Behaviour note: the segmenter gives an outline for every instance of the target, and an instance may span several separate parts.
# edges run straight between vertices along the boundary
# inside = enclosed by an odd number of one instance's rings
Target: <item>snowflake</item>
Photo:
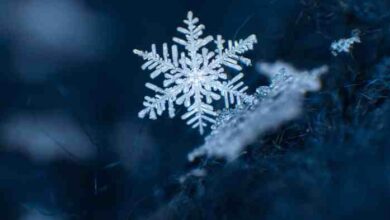
[[[349,53],[351,49],[355,43],[361,43],[360,35],[360,31],[357,29],[356,29],[352,31],[352,35],[351,37],[346,39],[344,38],[338,40],[333,42],[332,43],[330,48],[333,55],[334,56],[336,56],[341,53],[346,52],[344,53]]]
[[[245,52],[253,49],[253,45],[257,42],[256,36],[252,35],[243,40],[227,42],[227,48],[225,48],[225,41],[219,34],[215,39],[211,36],[202,37],[205,26],[198,23],[199,19],[193,16],[191,10],[184,21],[188,28],[178,27],[177,31],[185,35],[185,39],[173,37],[173,41],[178,44],[184,46],[187,53],[181,52],[179,57],[178,47],[174,44],[171,48],[171,57],[169,54],[167,43],[163,43],[163,55],[161,56],[157,53],[155,44],[152,45],[151,51],[133,50],[135,54],[143,58],[145,62],[142,66],[143,71],[144,69],[152,70],[150,76],[152,80],[161,75],[164,77],[162,88],[151,83],[146,83],[146,87],[152,90],[156,93],[153,97],[146,96],[143,103],[144,109],[139,112],[139,117],[143,118],[148,114],[150,119],[155,119],[167,109],[171,118],[175,117],[175,105],[184,105],[188,111],[180,117],[184,120],[187,120],[187,124],[194,128],[198,128],[201,135],[204,131],[204,128],[209,124],[215,123],[215,118],[217,114],[213,106],[213,102],[223,98],[226,109],[233,105],[240,105],[247,100],[254,98],[246,93],[247,88],[241,80],[244,74],[239,72],[236,76],[229,80],[223,67],[228,67],[237,71],[242,71],[241,63],[247,66],[251,65],[251,60],[240,55]],[[216,45],[215,51],[211,51],[205,47],[208,43],[214,41]]]

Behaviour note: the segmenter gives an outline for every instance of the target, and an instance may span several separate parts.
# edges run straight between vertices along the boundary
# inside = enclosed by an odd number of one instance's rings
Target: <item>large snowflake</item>
[[[173,41],[178,44],[184,46],[187,53],[181,52],[179,56],[177,44],[171,47],[171,56],[169,53],[167,44],[163,43],[163,55],[161,56],[157,53],[155,44],[152,44],[151,51],[133,50],[135,54],[141,56],[145,61],[141,68],[151,70],[150,78],[153,79],[161,75],[164,77],[163,86],[160,87],[150,83],[146,83],[146,87],[152,90],[156,93],[153,97],[146,96],[143,103],[145,108],[139,112],[139,117],[143,118],[148,114],[150,119],[155,119],[167,109],[171,118],[175,116],[175,105],[183,105],[187,108],[187,112],[180,117],[184,120],[187,120],[187,124],[198,129],[202,134],[206,125],[215,123],[215,117],[217,114],[212,105],[213,102],[223,98],[226,109],[233,105],[239,105],[254,98],[246,93],[247,88],[241,80],[244,73],[239,73],[230,80],[223,67],[228,67],[238,72],[242,70],[241,63],[247,66],[251,65],[251,60],[240,55],[247,51],[253,49],[253,45],[257,42],[256,36],[252,35],[243,40],[227,42],[227,48],[225,48],[225,42],[219,34],[215,40],[212,36],[202,37],[205,26],[198,23],[199,19],[193,16],[191,10],[184,21],[188,28],[178,27],[177,31],[185,35],[185,39],[173,37]],[[204,46],[213,41],[216,43],[216,49],[212,52]]]

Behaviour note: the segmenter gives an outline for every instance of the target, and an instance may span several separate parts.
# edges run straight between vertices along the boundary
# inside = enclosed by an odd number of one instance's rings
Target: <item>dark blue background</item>
[[[142,60],[131,53],[133,49],[149,49],[151,44],[171,43],[172,37],[178,35],[176,30],[190,9],[206,26],[206,34],[216,35],[221,34],[227,39],[239,39],[255,33],[260,41],[248,55],[254,62],[282,60],[292,63],[297,67],[309,69],[324,64],[331,66],[331,72],[325,87],[336,96],[345,93],[339,86],[355,83],[385,57],[390,55],[390,2],[386,0],[356,1],[340,0],[336,1],[304,0],[190,0],[143,1],[121,0],[112,1],[96,0],[1,0],[0,7],[0,183],[0,219],[137,219],[155,212],[182,190],[176,183],[177,178],[188,169],[186,154],[204,140],[196,131],[189,128],[178,118],[173,120],[163,117],[156,121],[137,119],[137,112],[141,109],[143,96],[149,92],[143,87],[150,75],[140,70]],[[226,180],[216,176],[217,185],[233,184],[232,188],[238,187],[238,197],[229,197],[232,201],[221,208],[211,208],[215,215],[202,215],[193,219],[289,219],[289,216],[276,216],[263,210],[252,215],[250,211],[236,216],[223,208],[238,208],[243,196],[257,192],[256,186],[241,188],[235,177]],[[334,58],[329,51],[331,41],[350,35],[351,29],[361,29],[363,43],[357,46],[352,54]],[[57,156],[41,157],[37,149],[44,151],[49,149],[33,146],[41,142],[29,142],[28,138],[50,140],[55,144],[41,146],[58,146]],[[64,120],[85,140],[70,142],[65,135],[63,140],[55,141],[57,135],[63,135]],[[252,90],[264,81],[251,66],[245,69],[246,79]],[[389,198],[387,194],[377,207],[381,217]],[[210,198],[202,203],[226,200],[216,195],[209,194]],[[287,199],[279,209],[294,210]],[[378,200],[368,197],[357,209]],[[88,148],[86,156],[78,157],[80,147]],[[168,219],[163,213],[156,213],[156,219]],[[68,143],[79,144],[67,153]],[[191,213],[188,207],[176,211]],[[383,154],[386,160],[388,151],[383,148]],[[373,166],[372,173],[378,168]]]

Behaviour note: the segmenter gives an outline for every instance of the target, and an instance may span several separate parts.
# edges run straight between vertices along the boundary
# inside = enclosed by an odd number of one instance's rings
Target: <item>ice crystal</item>
[[[340,53],[344,52],[349,53],[351,48],[352,48],[355,43],[361,43],[360,36],[360,31],[358,30],[354,30],[352,31],[352,35],[351,37],[346,39],[344,38],[338,40],[333,42],[332,41],[331,48],[330,48],[333,55],[336,56]]]
[[[133,50],[135,54],[143,58],[145,62],[142,66],[143,70],[152,70],[150,76],[152,80],[161,75],[164,78],[162,87],[156,85],[151,83],[146,83],[146,87],[152,90],[156,93],[153,97],[146,96],[143,103],[144,109],[139,112],[139,117],[144,118],[147,114],[150,119],[155,119],[167,109],[171,118],[175,117],[175,105],[184,105],[188,111],[180,117],[184,120],[187,120],[187,124],[203,133],[206,126],[215,122],[215,118],[217,114],[213,106],[213,102],[223,98],[226,109],[234,105],[241,105],[244,100],[250,100],[254,98],[246,93],[247,88],[241,80],[243,77],[241,63],[247,66],[252,65],[250,59],[242,56],[243,53],[252,49],[257,40],[255,35],[251,35],[243,40],[227,42],[227,48],[225,48],[225,41],[219,34],[215,39],[211,36],[202,37],[205,26],[198,23],[199,19],[193,16],[191,10],[184,21],[186,28],[178,27],[177,31],[185,36],[185,39],[174,37],[173,40],[176,44],[171,47],[171,56],[167,44],[163,43],[163,54],[161,57],[157,52],[155,44],[152,45],[151,51]],[[228,67],[239,72],[231,80],[223,67]],[[216,45],[216,50],[211,51],[205,46],[213,41]],[[183,46],[186,51],[179,54],[177,44]]]
[[[207,136],[203,145],[193,151],[188,155],[188,159],[191,161],[200,156],[226,158],[224,159],[232,160],[239,156],[243,149],[257,138],[267,131],[271,130],[292,119],[298,116],[301,111],[301,106],[305,92],[310,91],[317,91],[320,87],[319,76],[327,71],[327,67],[325,66],[309,71],[299,71],[290,65],[282,62],[277,62],[273,64],[262,63],[258,65],[258,70],[268,76],[271,80],[270,86],[260,86],[257,90],[253,100],[233,109],[224,110],[216,120],[211,133]]]

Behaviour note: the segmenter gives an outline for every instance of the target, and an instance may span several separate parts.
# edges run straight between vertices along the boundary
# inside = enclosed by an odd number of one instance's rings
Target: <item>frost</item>
[[[242,106],[237,107],[233,109],[224,110],[218,117],[211,133],[207,136],[203,145],[193,151],[188,155],[188,159],[191,161],[200,156],[224,158],[228,160],[232,160],[239,156],[244,148],[265,132],[276,128],[282,124],[298,116],[301,111],[301,107],[305,93],[309,91],[315,91],[320,89],[320,84],[319,77],[329,69],[325,66],[309,71],[299,71],[290,65],[282,62],[277,62],[273,64],[262,63],[258,64],[258,70],[268,76],[271,80],[270,86],[261,86],[257,90],[253,100],[247,102]]]
[[[180,183],[183,183],[188,179],[192,177],[196,177],[198,178],[206,176],[207,174],[206,170],[197,168],[195,169],[194,169],[183,175],[178,179]]]
[[[360,31],[358,30],[354,30],[352,31],[352,35],[351,37],[346,39],[344,38],[338,40],[333,42],[332,41],[331,48],[330,48],[333,55],[336,56],[340,53],[344,52],[349,53],[351,48],[352,48],[355,43],[361,43],[360,36]]]
[[[199,19],[193,16],[193,12],[188,12],[187,18],[184,22],[187,28],[178,27],[177,31],[184,35],[185,39],[174,37],[173,40],[176,44],[170,47],[171,55],[168,46],[165,42],[162,48],[162,57],[158,53],[154,43],[149,51],[133,50],[135,54],[143,58],[145,62],[142,66],[143,70],[151,70],[151,79],[161,76],[164,78],[162,87],[151,83],[146,83],[146,87],[157,93],[152,97],[146,96],[143,103],[144,109],[139,112],[139,117],[144,118],[147,114],[150,119],[155,119],[159,116],[166,110],[171,118],[175,117],[175,105],[184,105],[188,111],[180,117],[184,120],[187,120],[187,124],[198,129],[202,134],[206,125],[215,123],[215,118],[217,114],[213,106],[213,102],[223,98],[226,109],[234,105],[241,105],[244,101],[253,99],[254,98],[246,93],[247,88],[241,80],[243,76],[241,64],[248,66],[251,65],[250,59],[242,56],[243,53],[252,49],[257,40],[255,35],[252,35],[243,40],[227,42],[227,48],[225,48],[225,41],[219,34],[215,39],[211,36],[202,37],[205,26],[198,23]],[[224,66],[239,72],[232,79],[228,79],[228,75],[225,71]],[[216,49],[211,51],[205,47],[213,40],[216,45]],[[187,52],[179,53],[177,44],[183,46]]]

